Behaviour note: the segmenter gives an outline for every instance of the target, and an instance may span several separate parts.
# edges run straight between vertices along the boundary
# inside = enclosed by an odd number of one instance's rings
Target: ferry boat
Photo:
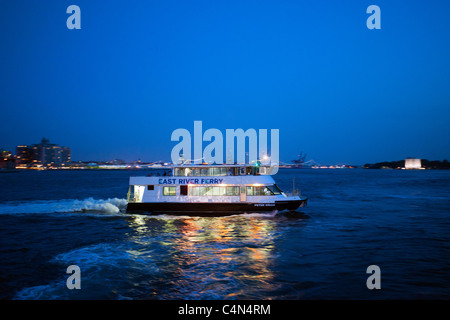
[[[267,212],[288,210],[293,211],[307,205],[307,198],[296,195],[287,195],[277,186],[270,172],[271,168],[266,166],[244,165],[174,165],[169,172],[150,174],[146,176],[130,176],[126,213],[138,213],[155,215],[160,214],[208,216],[232,215],[239,213]]]

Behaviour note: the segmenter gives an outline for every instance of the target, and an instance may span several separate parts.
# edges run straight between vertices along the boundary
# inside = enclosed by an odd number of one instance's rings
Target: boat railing
[[[289,196],[297,196],[301,197],[301,193],[300,190],[296,189],[295,189],[291,192],[285,193]]]

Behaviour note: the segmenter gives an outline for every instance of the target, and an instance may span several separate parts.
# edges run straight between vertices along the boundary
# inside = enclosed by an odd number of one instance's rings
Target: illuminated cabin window
[[[274,186],[247,186],[247,195],[252,196],[257,196],[276,195],[281,194],[281,191],[277,186],[273,185]]]
[[[166,196],[176,196],[176,187],[163,187],[163,195]]]
[[[226,190],[226,195],[233,196],[238,196],[239,194],[239,186],[232,186],[228,187],[227,185]]]
[[[235,168],[229,167],[220,167],[198,168],[191,168],[187,167],[185,168],[175,168],[174,171],[174,176],[228,176],[235,175]]]
[[[192,196],[239,196],[239,186],[216,186],[212,187],[202,186],[189,186],[189,195]],[[277,186],[273,185],[274,186],[248,186],[243,188],[249,196],[268,196],[281,194],[281,190]]]
[[[190,186],[189,189],[189,195],[194,196],[238,196],[239,194],[239,187],[237,186],[217,186],[211,187],[195,186]]]
[[[282,190],[276,185],[271,185],[266,187],[275,195],[277,195],[282,194]]]

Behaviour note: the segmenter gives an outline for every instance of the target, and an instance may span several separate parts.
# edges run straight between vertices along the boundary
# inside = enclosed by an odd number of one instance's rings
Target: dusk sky
[[[110,160],[115,159],[152,161],[161,160],[169,161],[172,148],[171,134],[175,129],[184,128],[192,132],[195,119],[203,122],[203,128],[232,129],[280,129],[280,161],[289,162],[302,151],[320,164],[359,164],[398,160],[411,157],[433,160],[450,159],[450,1],[349,0],[337,1],[251,1],[247,0],[235,1],[157,1],[16,0],[0,2],[0,148],[13,151],[17,145],[38,143],[43,136],[58,144],[72,148],[72,160]],[[81,8],[81,30],[69,30],[66,25],[68,6],[75,4]],[[374,4],[381,8],[381,30],[369,30],[366,25],[368,6]]]

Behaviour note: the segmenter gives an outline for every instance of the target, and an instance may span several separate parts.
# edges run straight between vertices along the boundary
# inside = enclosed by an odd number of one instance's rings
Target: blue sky
[[[145,161],[170,160],[171,149],[176,143],[170,141],[171,133],[179,127],[193,131],[194,120],[203,120],[203,129],[280,129],[280,160],[287,162],[295,158],[300,151],[321,164],[358,164],[415,157],[441,160],[450,156],[450,25],[448,21],[450,1],[260,1],[84,1],[26,1],[19,0],[0,2],[0,105],[1,109],[0,148],[14,150],[16,145],[38,143],[43,136],[58,144],[71,147],[73,160],[141,159]],[[73,3],[81,8],[81,30],[68,30],[66,8]],[[366,8],[372,4],[381,7],[381,30],[368,30]]]

